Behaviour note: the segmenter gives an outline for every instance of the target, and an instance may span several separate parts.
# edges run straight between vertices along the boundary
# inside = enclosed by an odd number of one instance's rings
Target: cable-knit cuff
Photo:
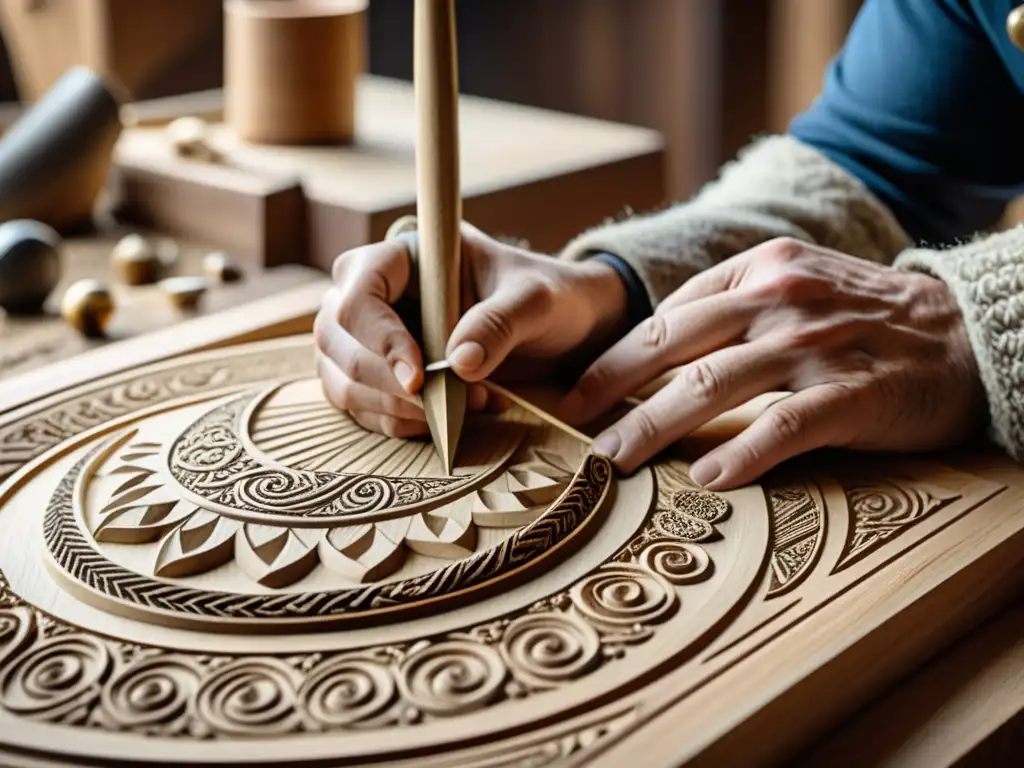
[[[961,311],[989,404],[991,437],[1017,461],[1024,461],[1024,225],[1014,229],[947,250],[910,249],[899,255],[893,265],[900,268],[922,272],[942,280],[949,286]]]
[[[599,251],[614,254],[631,266],[642,281],[654,306],[698,272],[767,240],[786,236],[827,247],[870,260],[888,263],[911,243],[889,210],[874,198],[860,181],[814,149],[789,136],[770,136],[753,142],[692,200],[655,213],[597,227],[574,239],[562,252],[560,257],[577,261]]]

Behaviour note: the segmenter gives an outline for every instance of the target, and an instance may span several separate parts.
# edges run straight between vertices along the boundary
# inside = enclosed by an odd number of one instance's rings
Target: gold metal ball
[[[159,280],[162,273],[162,263],[156,250],[147,239],[137,234],[129,234],[122,238],[113,248],[111,254],[112,265],[117,278],[126,285],[134,286],[154,283]]]
[[[190,116],[178,118],[169,123],[166,129],[172,147],[178,156],[207,160],[216,160],[216,154],[209,144],[207,123],[200,118]]]
[[[1006,25],[1007,33],[1011,40],[1018,49],[1024,51],[1024,6],[1018,6],[1011,11],[1007,18]]]
[[[191,311],[196,309],[202,297],[208,289],[208,282],[205,278],[196,276],[180,276],[166,279],[160,282],[159,287],[177,308],[182,310]]]
[[[236,282],[242,279],[243,273],[241,269],[231,258],[228,254],[222,251],[216,251],[205,255],[202,262],[203,270],[210,281],[217,283],[229,283]]]
[[[114,303],[110,292],[106,285],[95,279],[84,279],[76,282],[67,289],[62,297],[61,312],[66,322],[88,338],[101,338],[105,335],[107,326],[114,310]]]

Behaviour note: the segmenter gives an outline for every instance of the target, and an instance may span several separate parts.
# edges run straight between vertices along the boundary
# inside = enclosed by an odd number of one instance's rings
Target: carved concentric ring
[[[571,591],[571,598],[576,609],[586,617],[599,625],[611,627],[628,628],[636,624],[661,622],[677,608],[677,599],[675,591],[665,578],[640,566],[626,563],[615,563],[603,566],[594,573],[581,580]]]
[[[10,662],[0,676],[0,706],[20,715],[63,718],[97,697],[100,685],[109,673],[112,663],[108,647],[104,641],[94,636],[82,634],[67,634],[46,640]]]
[[[345,656],[327,660],[312,671],[297,695],[310,717],[317,724],[326,729],[368,721],[384,712],[392,703],[396,695],[397,687],[391,670],[385,662],[369,657]]]
[[[479,708],[498,696],[506,679],[507,671],[500,654],[492,647],[466,641],[453,640],[427,646],[407,658],[399,671],[398,681],[404,696],[423,712],[451,715]]]
[[[527,615],[512,622],[505,631],[501,648],[509,667],[516,670],[517,677],[530,685],[540,688],[552,687],[580,676],[595,666],[600,661],[600,637],[590,625],[560,613],[547,612]]]
[[[205,680],[196,695],[197,714],[213,732],[241,735],[268,735],[288,733],[299,727],[300,715],[293,704],[300,677],[299,673],[280,659],[265,657],[241,660],[227,664]]]
[[[103,690],[102,703],[106,716],[130,729],[161,726],[170,720],[184,715],[198,688],[203,674],[202,667],[193,659],[184,655],[160,655],[142,657],[120,670]]]

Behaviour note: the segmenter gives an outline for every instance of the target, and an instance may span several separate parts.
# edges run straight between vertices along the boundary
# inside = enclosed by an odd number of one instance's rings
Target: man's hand
[[[464,314],[451,336],[446,356],[459,376],[470,384],[468,406],[476,411],[495,405],[478,381],[511,373],[521,381],[541,381],[569,355],[583,348],[605,349],[618,333],[626,311],[625,290],[615,270],[599,262],[566,263],[495,241],[469,225],[462,226]],[[335,407],[349,412],[363,427],[400,438],[427,433],[425,416],[417,394],[423,382],[423,360],[419,346],[393,306],[401,297],[417,293],[407,245],[397,240],[357,248],[338,257],[333,268],[334,287],[328,292],[315,323],[318,371],[326,397]]]
[[[743,432],[700,459],[691,467],[692,478],[712,491],[748,484],[782,461],[800,453],[826,446],[905,451],[937,449],[962,441],[985,420],[986,408],[978,371],[957,304],[943,281],[861,260],[833,251],[786,239],[767,242],[699,274],[666,299],[649,318],[593,363],[564,401],[560,412],[572,421],[585,422],[596,417],[668,369],[682,366],[673,381],[597,437],[593,450],[609,456],[626,474],[703,423],[765,392],[786,391],[795,393],[770,407]]]

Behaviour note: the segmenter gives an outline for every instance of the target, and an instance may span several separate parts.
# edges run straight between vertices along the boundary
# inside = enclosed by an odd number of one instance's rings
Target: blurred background
[[[461,92],[652,128],[662,133],[667,145],[667,191],[671,200],[689,196],[756,133],[783,130],[792,116],[813,100],[828,62],[840,46],[862,0],[458,0]],[[115,68],[138,100],[219,87],[223,76],[223,19],[220,0],[2,0],[8,28],[15,19],[10,12],[30,5],[54,14],[80,15],[84,26],[89,5],[124,6],[125,13],[111,11],[111,18],[126,18],[133,28],[118,36]],[[412,79],[412,10],[410,0],[371,0],[367,28],[367,69],[375,74]],[[6,44],[0,64],[0,102],[31,101],[71,63],[94,64],[95,52],[79,37],[21,43],[53,46],[44,68],[18,80],[12,75]],[[137,41],[154,39],[146,30],[158,30],[163,51],[139,53]]]

